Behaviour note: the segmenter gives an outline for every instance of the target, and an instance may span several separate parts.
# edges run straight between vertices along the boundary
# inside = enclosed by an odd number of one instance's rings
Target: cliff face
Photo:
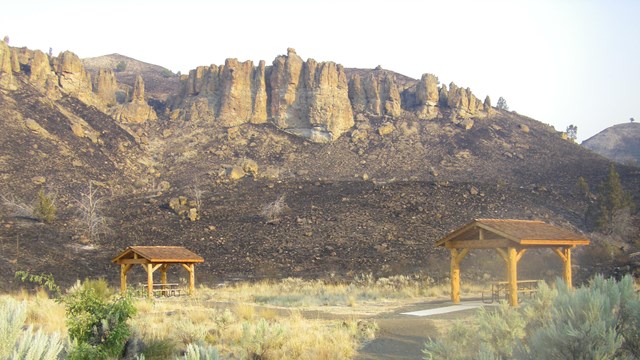
[[[316,142],[331,142],[354,128],[354,117],[398,119],[408,116],[418,120],[429,120],[440,117],[455,119],[481,118],[488,116],[494,112],[489,103],[483,103],[467,88],[461,88],[452,83],[448,87],[440,84],[436,75],[425,74],[417,81],[378,67],[374,70],[343,69],[342,65],[331,62],[318,62],[312,59],[305,61],[292,49],[288,49],[287,54],[276,57],[269,67],[263,60],[256,65],[251,61],[240,62],[236,59],[227,59],[224,65],[200,66],[181,78],[181,90],[164,103],[160,100],[161,117],[198,124],[214,124],[224,127],[234,127],[246,124],[270,123],[282,130]],[[30,82],[51,98],[58,99],[63,94],[67,94],[99,109],[122,123],[139,123],[157,119],[158,115],[145,99],[143,82],[138,74],[134,84],[131,99],[123,99],[123,87],[116,80],[116,75],[111,68],[93,69],[94,82],[76,54],[66,51],[53,58],[39,51],[11,48],[2,42],[0,46],[0,86],[6,89],[16,88],[14,73],[24,72]]]
[[[240,62],[235,59],[227,59],[224,65],[220,66],[199,67],[191,71],[187,77],[183,79],[183,90],[173,103],[172,119],[200,122],[209,122],[216,121],[225,128],[250,123],[256,124],[270,122],[281,129],[317,141],[330,141],[338,137],[353,126],[353,114],[349,100],[347,78],[343,67],[331,62],[318,63],[310,58],[306,63],[297,55],[293,49],[289,49],[287,55],[280,56],[275,59],[272,66],[267,67],[263,60],[255,67],[252,61]]]

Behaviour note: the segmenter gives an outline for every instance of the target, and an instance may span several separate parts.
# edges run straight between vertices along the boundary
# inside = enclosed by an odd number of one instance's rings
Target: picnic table
[[[181,290],[178,283],[169,283],[163,284],[159,283],[161,284],[153,284],[153,294],[156,295],[168,297],[171,296],[180,296],[181,294]]]
[[[485,299],[485,291],[482,292],[482,301],[485,303],[493,303],[494,301],[498,302],[502,298],[508,301],[509,295],[509,282],[502,281],[492,283],[490,291],[491,296]],[[541,280],[521,280],[517,282],[517,290],[518,294],[525,294],[530,296],[534,294],[537,290],[538,284]]]

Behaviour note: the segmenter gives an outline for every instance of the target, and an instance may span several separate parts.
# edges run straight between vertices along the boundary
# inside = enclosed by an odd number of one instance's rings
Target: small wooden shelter
[[[528,249],[539,248],[549,248],[559,256],[564,265],[563,278],[568,287],[572,287],[571,256],[571,249],[579,245],[589,245],[589,240],[582,235],[539,221],[504,219],[477,219],[449,234],[437,242],[435,246],[443,246],[449,249],[451,253],[451,298],[454,304],[460,303],[460,263],[470,249],[495,249],[505,262],[507,267],[509,302],[511,306],[517,306],[518,302],[517,271],[517,263]]]
[[[127,274],[132,265],[139,264],[144,268],[147,273],[147,279],[148,295],[153,297],[153,273],[160,268],[162,284],[167,285],[167,271],[170,266],[179,264],[189,272],[189,293],[193,294],[195,290],[195,264],[204,262],[203,258],[183,247],[179,246],[130,246],[111,260],[121,266],[120,278],[121,280],[121,291],[125,293],[127,286]]]

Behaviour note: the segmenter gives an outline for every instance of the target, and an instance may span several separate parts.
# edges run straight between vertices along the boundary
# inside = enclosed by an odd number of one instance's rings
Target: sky
[[[563,130],[571,124],[578,126],[578,140],[582,141],[610,126],[640,118],[640,1],[636,0],[388,0],[236,0],[232,1],[212,0],[153,1],[119,0],[22,0],[5,2],[0,13],[0,36],[9,36],[11,46],[58,52],[70,50],[82,58],[117,53],[184,73],[198,66],[224,63],[226,58],[271,62],[292,46],[302,58],[337,62],[346,67],[371,68],[378,66],[418,79],[425,73],[435,74],[441,83],[469,87],[481,101],[489,94],[494,105],[501,96],[505,98],[510,109]]]

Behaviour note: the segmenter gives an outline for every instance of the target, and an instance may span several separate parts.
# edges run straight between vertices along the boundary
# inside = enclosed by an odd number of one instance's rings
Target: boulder
[[[383,123],[378,129],[378,131],[379,135],[384,136],[392,133],[395,129],[394,125],[391,123]]]
[[[246,174],[245,172],[241,166],[231,166],[226,169],[226,175],[228,179],[234,181],[242,179]]]

